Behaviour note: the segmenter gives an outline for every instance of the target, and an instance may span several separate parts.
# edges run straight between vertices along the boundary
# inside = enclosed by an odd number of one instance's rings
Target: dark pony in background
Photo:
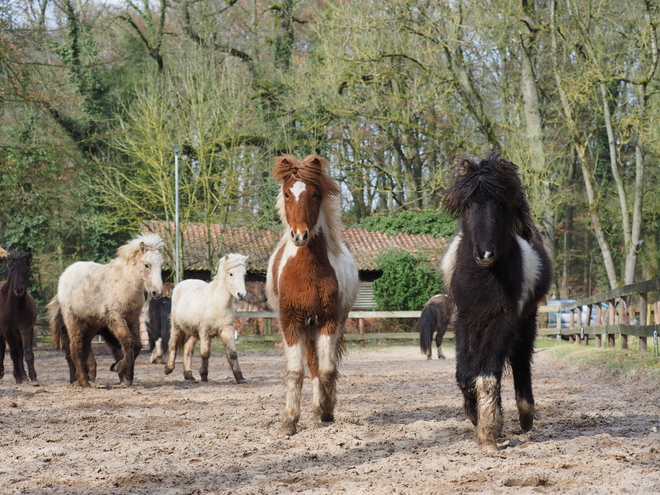
[[[426,303],[423,309],[418,322],[418,327],[420,334],[420,346],[421,352],[427,356],[427,360],[432,358],[432,348],[433,334],[436,333],[436,343],[438,358],[445,359],[441,346],[443,337],[451,320],[454,309],[454,304],[451,298],[441,293],[430,298]]]
[[[29,380],[25,370],[24,359],[27,365],[30,381],[38,385],[34,362],[33,344],[34,326],[37,314],[37,309],[34,299],[28,291],[28,281],[32,256],[30,252],[17,252],[8,254],[7,261],[9,275],[8,280],[0,284],[0,378],[4,377],[4,355],[7,344],[13,364],[13,372],[16,384]]]
[[[464,397],[465,413],[476,427],[477,440],[485,451],[497,451],[496,441],[503,427],[500,390],[503,369],[507,361],[511,366],[520,425],[527,432],[533,427],[534,401],[532,390],[531,366],[537,323],[537,307],[548,291],[551,281],[551,262],[544,248],[538,231],[532,221],[528,204],[517,171],[518,167],[494,152],[488,158],[478,163],[466,158],[459,161],[456,182],[449,188],[444,199],[444,209],[460,216],[459,227],[443,258],[442,267],[445,285],[456,306],[455,325],[457,363],[456,378]]]

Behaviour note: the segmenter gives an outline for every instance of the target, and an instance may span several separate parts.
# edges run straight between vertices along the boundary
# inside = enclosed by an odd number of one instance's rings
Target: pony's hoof
[[[156,364],[164,364],[164,362],[163,358],[159,356],[159,358],[158,356],[154,362]]]
[[[480,445],[481,450],[485,453],[494,453],[498,452],[498,448],[495,442],[491,441],[484,441],[480,443]]]
[[[114,372],[117,371],[117,364],[116,362],[114,363],[110,366],[110,371]]]
[[[280,436],[290,437],[296,433],[296,425],[290,420],[285,420],[285,421],[280,428],[279,431]]]
[[[521,428],[526,432],[530,431],[533,427],[533,415],[525,415],[521,414],[520,416],[519,414],[519,420]]]
[[[240,384],[247,383],[247,382],[244,378],[241,372],[235,374],[235,379],[238,384]]]
[[[194,382],[196,381],[192,374],[192,372],[186,371],[188,372],[184,372],[184,379],[188,381]]]
[[[35,387],[39,387],[40,385],[38,380],[33,380],[32,382],[31,380],[31,385]]]
[[[321,413],[320,421],[323,422],[334,422],[334,415],[329,413],[323,413],[322,415]]]
[[[166,365],[164,369],[164,374],[167,375],[171,374],[173,372],[174,368],[175,367],[170,367]]]
[[[200,376],[201,381],[204,382],[208,382],[208,375],[204,375]]]

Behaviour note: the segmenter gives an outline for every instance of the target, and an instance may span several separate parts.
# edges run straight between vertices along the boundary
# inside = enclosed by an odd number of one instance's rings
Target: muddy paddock
[[[213,352],[208,383],[185,383],[180,359],[173,374],[165,377],[162,365],[151,365],[145,352],[138,357],[133,388],[118,388],[116,374],[109,371],[111,356],[99,354],[99,388],[82,390],[69,385],[66,364],[60,351],[38,348],[35,362],[41,386],[14,385],[8,355],[5,378],[0,382],[0,494],[280,494],[297,492],[314,494],[549,493],[576,494],[599,493],[660,494],[660,381],[651,378],[617,377],[595,370],[582,371],[555,359],[549,350],[537,354],[533,373],[538,416],[533,430],[526,434],[519,429],[510,376],[503,384],[505,424],[497,455],[484,455],[475,444],[473,427],[462,413],[460,393],[454,381],[455,362],[449,349],[449,359],[426,361],[415,346],[351,349],[342,364],[335,424],[319,427],[311,422],[311,383],[304,381],[300,432],[289,439],[277,436],[284,405],[282,378],[284,362],[282,349],[240,352],[239,361],[248,384],[236,385],[222,352]],[[198,354],[192,364],[199,368]]]

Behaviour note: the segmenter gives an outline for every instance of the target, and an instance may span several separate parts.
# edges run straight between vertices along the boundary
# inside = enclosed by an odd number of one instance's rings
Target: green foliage
[[[366,230],[383,232],[389,235],[395,235],[400,233],[440,236],[446,238],[452,237],[456,227],[457,221],[443,210],[424,210],[420,211],[410,210],[399,210],[385,215],[375,215],[365,218],[358,224],[351,226],[357,228],[362,228]]]
[[[441,284],[438,272],[428,268],[428,259],[421,257],[417,257],[409,253],[389,252],[379,256],[376,261],[383,271],[383,276],[373,282],[373,291],[379,310],[394,311],[421,310],[429,298],[441,291]]]

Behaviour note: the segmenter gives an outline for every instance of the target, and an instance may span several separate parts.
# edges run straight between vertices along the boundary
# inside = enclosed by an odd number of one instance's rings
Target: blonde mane
[[[127,262],[128,262],[137,257],[137,255],[141,253],[143,248],[150,251],[162,251],[164,245],[160,236],[156,234],[151,233],[147,234],[141,234],[122,246],[117,251],[117,257]]]
[[[214,279],[217,279],[221,272],[230,270],[235,267],[241,265],[245,266],[248,256],[236,253],[232,253],[222,257],[219,261],[217,265],[217,271]]]
[[[316,155],[309,155],[301,161],[290,155],[286,155],[276,158],[273,174],[280,184],[292,179],[316,185],[322,193],[323,197],[318,223],[326,235],[326,239],[330,249],[333,253],[338,254],[342,252],[341,234],[343,227],[341,220],[340,203],[340,189],[336,182],[330,177],[324,169],[327,163],[324,159]],[[290,228],[286,216],[283,191],[281,186],[276,201],[276,207],[281,220],[286,229]]]

